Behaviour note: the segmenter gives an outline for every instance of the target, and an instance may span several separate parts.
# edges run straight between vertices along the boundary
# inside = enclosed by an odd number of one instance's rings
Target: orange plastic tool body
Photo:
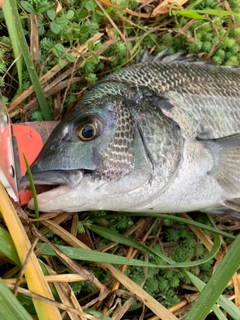
[[[12,124],[12,136],[14,140],[13,146],[13,150],[15,161],[15,168],[17,176],[17,184],[20,179],[26,172],[26,168],[22,153],[23,151],[30,166],[39,153],[50,134],[58,122],[51,122],[33,122],[22,124]],[[18,200],[21,205],[28,203],[32,196],[31,191],[27,190],[20,190],[19,191],[17,187],[18,193]]]
[[[23,151],[30,166],[41,150],[43,145],[46,141],[53,130],[59,122],[57,121],[35,122],[31,122],[19,124],[10,124],[10,121],[7,109],[0,91],[0,179],[9,194],[14,200],[22,205],[28,203],[32,196],[30,191],[26,190],[19,190],[19,182],[21,178],[26,172],[26,168],[23,156]]]
[[[31,122],[27,123],[6,125],[0,133],[0,151],[1,155],[0,164],[0,180],[2,181],[8,192],[20,205],[28,203],[32,196],[31,191],[27,190],[19,190],[18,184],[20,179],[26,172],[26,168],[23,156],[23,151],[30,166],[39,153],[50,134],[57,124],[57,121],[48,121],[46,122]]]

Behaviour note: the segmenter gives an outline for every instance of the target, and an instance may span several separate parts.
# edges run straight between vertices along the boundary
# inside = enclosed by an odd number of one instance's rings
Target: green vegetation
[[[186,3],[184,8],[174,7],[169,8],[169,13],[147,18],[148,13],[154,9],[153,4],[144,5],[134,0],[111,1],[112,5],[104,5],[110,1],[78,0],[65,1],[37,0],[23,1],[9,0],[9,5],[0,12],[1,27],[0,34],[0,65],[1,87],[12,121],[40,121],[51,118],[60,119],[70,110],[86,89],[108,73],[135,62],[147,50],[152,56],[169,47],[169,54],[184,51],[188,54],[195,54],[204,60],[221,65],[240,66],[240,1],[191,0]],[[148,308],[145,319],[151,319],[155,314],[165,320],[170,318],[170,312],[162,309],[160,304],[167,308],[174,306],[184,299],[185,293],[194,296],[197,291],[204,290],[204,295],[211,296],[211,283],[215,281],[218,290],[209,303],[205,305],[201,316],[205,317],[212,308],[219,319],[227,319],[214,302],[217,302],[235,320],[240,318],[240,314],[233,302],[228,301],[221,295],[238,267],[239,255],[237,249],[238,237],[230,254],[233,264],[224,262],[218,267],[215,278],[212,274],[225,252],[219,250],[221,236],[223,248],[231,247],[232,242],[238,235],[237,223],[229,221],[215,225],[212,219],[202,214],[194,217],[194,222],[180,217],[145,215],[121,214],[110,215],[106,212],[92,212],[75,216],[62,226],[72,232],[64,231],[59,224],[67,218],[62,214],[39,223],[39,233],[35,229],[32,215],[21,216],[30,238],[36,237],[49,245],[43,248],[38,242],[37,254],[40,260],[45,262],[48,267],[41,265],[45,275],[57,274],[68,276],[82,275],[85,280],[69,282],[68,290],[80,300],[80,304],[85,306],[93,300],[93,304],[81,312],[100,317],[112,307],[112,311],[103,319],[111,319],[116,310],[113,303],[108,309],[101,302],[104,286],[111,292],[113,287],[123,303],[129,303],[126,313],[140,317],[143,300]],[[6,278],[19,277],[19,261],[14,244],[6,230],[10,231],[3,222],[0,231],[0,252],[6,258],[0,275]],[[13,308],[21,309],[20,301],[30,315],[36,313],[32,301],[24,290],[15,298],[11,296]],[[50,286],[55,300],[69,306],[70,302],[63,299],[59,287]],[[187,316],[194,320],[200,320],[194,306]],[[18,20],[18,30],[13,26],[11,8]],[[51,248],[51,244],[59,246],[64,254],[60,255],[55,247]],[[21,39],[25,36],[27,42],[19,41],[18,33],[22,28]],[[72,258],[82,260],[76,263],[65,257],[65,253]],[[229,285],[225,291],[230,294],[235,290]],[[203,230],[199,233],[191,227],[199,227]],[[2,282],[4,293],[10,294]],[[135,289],[133,283],[127,281],[128,278],[138,285]],[[121,264],[127,266],[125,271],[120,268]],[[197,308],[203,298],[201,294]],[[21,288],[27,288],[23,281]],[[153,304],[147,293],[154,299]],[[111,254],[111,258],[103,253]],[[112,264],[112,270],[108,263]]]
[[[134,0],[122,0],[110,6],[105,6],[101,1],[87,0],[80,1],[62,2],[57,5],[55,1],[46,0],[42,1],[22,1],[10,0],[8,6],[3,10],[5,17],[1,11],[0,18],[3,22],[5,18],[8,31],[2,27],[0,49],[0,76],[2,75],[1,85],[3,89],[3,94],[9,103],[11,117],[24,113],[28,120],[38,120],[49,118],[49,111],[52,111],[54,117],[61,117],[75,98],[85,90],[89,85],[93,84],[105,74],[122,67],[129,63],[134,63],[137,56],[141,56],[146,49],[153,55],[169,46],[169,53],[182,51],[197,54],[203,59],[218,64],[238,66],[240,62],[239,45],[240,40],[239,11],[239,1],[220,2],[213,0],[189,0],[184,10],[174,7],[170,8],[170,15],[160,15],[154,18],[142,18],[141,14],[152,11],[153,7],[147,6],[138,11],[139,4]],[[21,32],[21,27],[12,23],[11,8],[19,11],[19,18],[16,14],[16,20],[20,18],[23,32],[30,48],[32,62],[27,54],[27,49],[24,43],[16,33]],[[36,89],[41,113],[39,113],[37,101],[28,98],[29,94],[22,94],[32,83]],[[58,94],[61,98],[62,104],[55,112],[55,107],[51,97]],[[44,98],[36,78],[37,72],[42,88],[48,101],[44,103]],[[126,13],[126,8],[136,12],[136,15]],[[11,80],[11,90],[3,86]],[[71,68],[71,73],[65,74],[66,68]],[[12,101],[18,96],[18,104]],[[22,51],[23,58],[17,55]],[[52,77],[48,72],[54,71]],[[35,70],[32,66],[28,69],[33,62]],[[99,33],[99,37],[93,38]],[[53,90],[51,83],[55,86]]]
[[[231,16],[226,15],[222,10],[221,2],[204,0],[205,1],[189,1],[189,5],[194,11],[200,13],[209,12],[209,13],[204,20],[194,21],[190,22],[186,17],[178,16],[177,19],[177,25],[180,30],[184,29],[187,23],[189,23],[189,27],[185,30],[184,34],[173,41],[173,45],[174,51],[185,50],[190,53],[199,53],[201,52],[206,54],[207,59],[211,59],[216,64],[221,65],[238,66],[240,62],[239,48],[240,40],[239,36],[240,32],[239,24],[240,20],[240,9],[238,1],[229,1],[228,8],[235,15]],[[214,16],[211,12],[215,13]]]

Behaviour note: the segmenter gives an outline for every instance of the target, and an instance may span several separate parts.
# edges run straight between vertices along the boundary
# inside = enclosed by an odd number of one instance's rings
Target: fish
[[[49,186],[50,190],[37,195],[39,211],[45,212],[105,210],[135,212],[177,213],[195,211],[201,211],[220,214],[230,211],[238,212],[240,207],[240,68],[221,66],[185,58],[179,53],[172,58],[141,62],[114,72],[102,78],[85,94],[66,118],[61,121],[54,130],[31,167],[34,182],[36,186]],[[27,174],[21,180],[20,185],[24,188],[30,184]],[[35,206],[32,199],[28,205],[32,210]]]

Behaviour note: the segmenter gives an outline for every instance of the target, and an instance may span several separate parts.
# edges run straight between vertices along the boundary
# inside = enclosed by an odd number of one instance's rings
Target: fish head
[[[138,126],[128,102],[120,95],[98,96],[94,101],[90,99],[83,99],[74,109],[54,130],[38,156],[31,166],[31,170],[35,186],[49,185],[51,189],[38,195],[38,205],[40,211],[75,211],[107,209],[112,210],[124,210],[133,204],[135,200],[131,195],[131,191],[143,186],[151,175],[151,166],[139,133]],[[30,184],[27,174],[21,179],[20,186],[24,187]],[[34,208],[33,199],[29,203],[30,208]]]

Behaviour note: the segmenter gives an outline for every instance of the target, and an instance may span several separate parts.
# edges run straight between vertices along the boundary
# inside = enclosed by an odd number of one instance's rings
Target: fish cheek
[[[134,166],[134,127],[135,125],[134,120],[128,109],[122,103],[117,110],[117,125],[114,133],[109,142],[107,146],[100,151],[100,155],[97,155],[97,152],[95,153],[98,158],[102,160],[102,167],[99,173],[102,179],[110,181],[111,180],[117,180],[126,175],[133,170]]]

